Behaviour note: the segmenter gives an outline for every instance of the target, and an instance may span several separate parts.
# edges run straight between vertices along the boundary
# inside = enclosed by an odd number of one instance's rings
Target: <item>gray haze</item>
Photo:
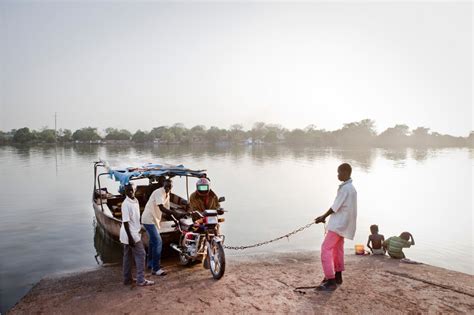
[[[72,3],[16,2],[2,1],[0,5],[0,130],[29,126],[35,128],[54,125],[54,112],[58,112],[60,128],[74,129],[85,126],[128,128],[133,131],[181,122],[189,127],[199,124],[227,127],[233,123],[242,123],[248,128],[256,121],[281,124],[289,128],[302,127],[311,124],[331,130],[341,127],[343,123],[368,118],[376,120],[379,132],[397,123],[407,123],[410,127],[425,126],[442,133],[466,136],[472,128],[472,6],[471,2],[455,3],[430,3],[426,2],[331,4],[319,2],[309,3],[120,3],[76,2]]]

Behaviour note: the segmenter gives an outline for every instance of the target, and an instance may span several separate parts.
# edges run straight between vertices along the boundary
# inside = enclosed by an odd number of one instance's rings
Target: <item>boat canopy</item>
[[[117,168],[106,166],[111,177],[120,182],[121,186],[128,184],[131,179],[137,179],[154,177],[165,176],[173,177],[174,176],[204,177],[206,176],[206,170],[192,170],[187,168],[182,165],[178,165],[158,164],[149,163],[142,166],[137,167],[133,167]],[[108,163],[103,163],[106,165]]]

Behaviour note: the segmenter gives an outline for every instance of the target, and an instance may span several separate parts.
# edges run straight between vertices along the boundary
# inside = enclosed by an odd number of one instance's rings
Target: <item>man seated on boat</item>
[[[191,194],[190,199],[190,207],[192,211],[197,211],[201,213],[205,210],[210,209],[214,209],[216,210],[220,208],[220,204],[217,196],[210,188],[210,181],[206,178],[200,178],[196,184],[196,191]]]

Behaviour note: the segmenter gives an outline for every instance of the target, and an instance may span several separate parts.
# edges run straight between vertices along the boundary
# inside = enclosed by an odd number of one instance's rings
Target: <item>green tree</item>
[[[161,136],[160,140],[165,142],[168,143],[172,143],[176,142],[176,138],[174,133],[169,130],[166,130]]]
[[[73,134],[72,137],[74,141],[88,141],[86,142],[100,140],[101,138],[97,132],[97,128],[87,127],[76,130]]]
[[[240,124],[234,124],[230,126],[230,129],[228,133],[229,135],[229,140],[235,143],[242,142],[244,139],[245,141],[245,133],[243,130],[243,126]]]
[[[72,141],[72,134],[71,130],[67,129],[60,129],[59,132],[59,141],[62,142],[68,142]]]
[[[201,142],[205,141],[206,133],[206,127],[202,125],[196,125],[189,130],[188,135],[188,141],[192,143],[195,142]]]
[[[390,145],[389,146],[393,145],[397,146],[398,145],[407,145],[408,143],[410,131],[408,126],[403,124],[399,124],[392,127],[388,128],[377,137],[377,144],[384,146]]]
[[[136,143],[143,143],[147,142],[148,138],[148,134],[140,130],[137,130],[133,136],[132,137],[132,141]]]
[[[287,133],[285,136],[285,142],[288,144],[302,144],[306,142],[307,140],[305,131],[301,129],[294,129],[291,131],[287,132]]]
[[[317,145],[322,145],[325,132],[326,131],[318,129],[316,125],[312,124],[307,126],[304,130],[306,134],[305,137],[306,137],[306,141],[310,144]]]
[[[358,122],[353,122],[344,124],[343,128],[335,131],[334,134],[338,140],[338,144],[347,145],[367,145],[372,144],[376,136],[375,125],[374,121],[369,119],[365,119]]]
[[[57,139],[55,130],[51,129],[44,128],[39,132],[37,133],[37,137],[39,141],[47,143],[55,143]]]
[[[188,131],[182,123],[175,123],[171,128],[170,126],[169,131],[174,134],[175,141],[179,142],[183,142],[185,139],[187,135],[187,131]]]
[[[15,131],[13,138],[13,142],[15,143],[24,144],[31,142],[36,139],[34,133],[31,132],[29,128],[25,127]]]
[[[264,122],[257,122],[252,126],[254,127],[250,130],[250,134],[253,140],[262,140],[267,132],[266,125]]]
[[[432,141],[431,141],[429,132],[430,128],[422,127],[418,127],[412,131],[411,140],[412,140],[412,144],[417,145],[428,145],[432,144]]]
[[[267,143],[274,143],[278,141],[278,136],[276,131],[272,130],[270,131],[268,131],[264,137],[263,141],[264,140]]]
[[[132,135],[131,134],[128,130],[123,129],[119,130],[114,128],[108,128],[106,129],[105,130],[106,134],[105,139],[108,140],[130,140],[130,139]]]
[[[226,130],[218,128],[218,127],[212,126],[207,132],[206,134],[206,138],[208,142],[213,143],[217,143],[217,142],[226,140],[227,133]]]
[[[471,131],[467,139],[467,142],[468,146],[473,147],[474,147],[474,131]]]
[[[0,132],[0,144],[7,144],[9,142],[8,133],[1,131]]]
[[[163,136],[168,132],[168,127],[166,126],[160,126],[152,129],[149,134],[149,137],[151,141],[158,140],[162,140]]]

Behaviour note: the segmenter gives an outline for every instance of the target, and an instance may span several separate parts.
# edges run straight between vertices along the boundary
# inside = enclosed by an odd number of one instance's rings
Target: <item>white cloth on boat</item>
[[[339,186],[336,198],[331,208],[335,212],[330,217],[327,227],[327,231],[332,231],[345,238],[353,240],[356,230],[357,208],[357,192],[352,183],[352,179],[350,179],[339,185]]]
[[[159,207],[161,203],[165,208],[170,209],[170,193],[166,193],[165,189],[162,187],[155,190],[151,195],[146,205],[141,219],[143,224],[154,224],[158,227],[160,227],[160,224],[162,213]]]
[[[140,233],[141,228],[140,217],[140,212],[138,200],[135,198],[131,199],[127,196],[123,202],[121,207],[122,217],[122,222],[128,222],[129,224],[129,229],[132,237],[135,243],[141,240]],[[120,242],[124,244],[129,244],[128,236],[125,230],[124,224],[122,223],[120,230]]]

